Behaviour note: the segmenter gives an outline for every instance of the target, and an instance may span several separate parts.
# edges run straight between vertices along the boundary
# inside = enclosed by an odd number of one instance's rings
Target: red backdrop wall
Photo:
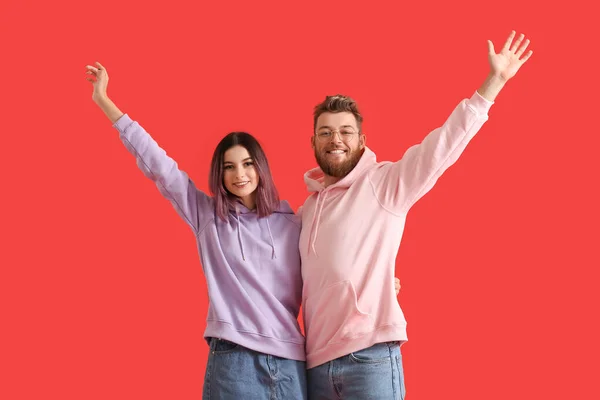
[[[230,130],[246,130],[258,136],[266,149],[279,190],[296,210],[306,197],[302,174],[315,165],[310,145],[312,107],[328,94],[343,93],[355,97],[363,111],[368,143],[381,160],[394,160],[444,121],[459,101],[475,92],[488,73],[486,40],[491,38],[499,49],[512,28],[530,37],[533,56],[500,94],[487,122],[459,160],[410,212],[395,269],[403,284],[399,299],[408,320],[409,341],[403,348],[408,399],[597,398],[598,320],[598,196],[598,97],[597,24],[589,5],[579,0],[563,3],[454,1],[390,2],[226,2],[175,1],[150,3],[141,1],[57,2],[4,0],[0,6],[1,61],[0,112],[2,190],[0,275],[0,399],[200,399],[207,351],[203,335],[208,298],[193,235],[152,183],[144,177],[118,139],[117,132],[91,100],[91,86],[85,79],[85,65],[99,60],[110,71],[109,95],[121,109],[140,122],[203,190],[207,190],[209,159],[219,139]]]

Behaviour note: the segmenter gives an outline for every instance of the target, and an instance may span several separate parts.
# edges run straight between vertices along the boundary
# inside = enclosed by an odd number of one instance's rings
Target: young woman
[[[270,171],[266,156],[256,139],[248,133],[234,132],[225,136],[216,147],[212,158],[209,181],[212,197],[200,192],[191,180],[140,125],[118,109],[107,95],[108,73],[99,62],[94,66],[87,66],[88,79],[93,85],[93,100],[111,121],[126,148],[136,159],[138,166],[146,176],[155,182],[161,194],[169,200],[177,212],[192,229],[195,235],[210,299],[205,336],[210,348],[203,389],[203,399],[239,399],[243,398],[306,399],[306,379],[304,338],[297,322],[302,294],[302,283],[298,245],[300,230],[300,221],[286,201],[280,201]],[[396,280],[396,291],[400,283]]]

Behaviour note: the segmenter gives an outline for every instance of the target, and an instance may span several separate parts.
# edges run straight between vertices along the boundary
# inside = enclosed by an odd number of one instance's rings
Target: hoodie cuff
[[[129,114],[123,114],[113,125],[113,127],[117,129],[120,133],[124,133],[127,127],[131,125],[134,121],[127,115]]]
[[[495,103],[488,100],[483,97],[476,91],[475,91],[469,100],[469,104],[474,110],[478,114],[482,115],[486,115],[491,107]]]

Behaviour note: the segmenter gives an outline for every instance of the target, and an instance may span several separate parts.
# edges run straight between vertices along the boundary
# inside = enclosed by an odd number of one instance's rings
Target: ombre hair
[[[253,161],[259,178],[259,182],[256,191],[256,209],[259,217],[267,217],[278,209],[280,200],[279,195],[273,180],[265,153],[257,140],[251,134],[244,132],[231,132],[222,139],[217,146],[213,154],[209,176],[209,186],[210,190],[214,196],[214,200],[216,215],[226,222],[228,218],[229,211],[236,208],[239,198],[231,193],[225,188],[224,181],[224,156],[226,151],[237,145],[244,147],[248,152]]]

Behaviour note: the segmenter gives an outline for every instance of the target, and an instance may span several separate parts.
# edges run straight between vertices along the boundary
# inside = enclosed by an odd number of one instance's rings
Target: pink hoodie
[[[430,190],[442,173],[456,161],[469,142],[488,119],[488,111],[493,104],[475,92],[471,98],[460,102],[443,126],[432,131],[420,144],[410,147],[399,162],[377,162],[375,154],[367,147],[356,167],[343,179],[327,188],[323,186],[323,173],[319,167],[305,173],[305,181],[311,194],[301,208],[302,230],[300,237],[300,248],[302,263],[303,289],[302,304],[306,337],[307,368],[312,368],[334,359],[365,348],[379,342],[398,341],[402,344],[407,341],[406,320],[395,295],[394,282],[395,261],[403,233],[406,216],[411,206]]]

